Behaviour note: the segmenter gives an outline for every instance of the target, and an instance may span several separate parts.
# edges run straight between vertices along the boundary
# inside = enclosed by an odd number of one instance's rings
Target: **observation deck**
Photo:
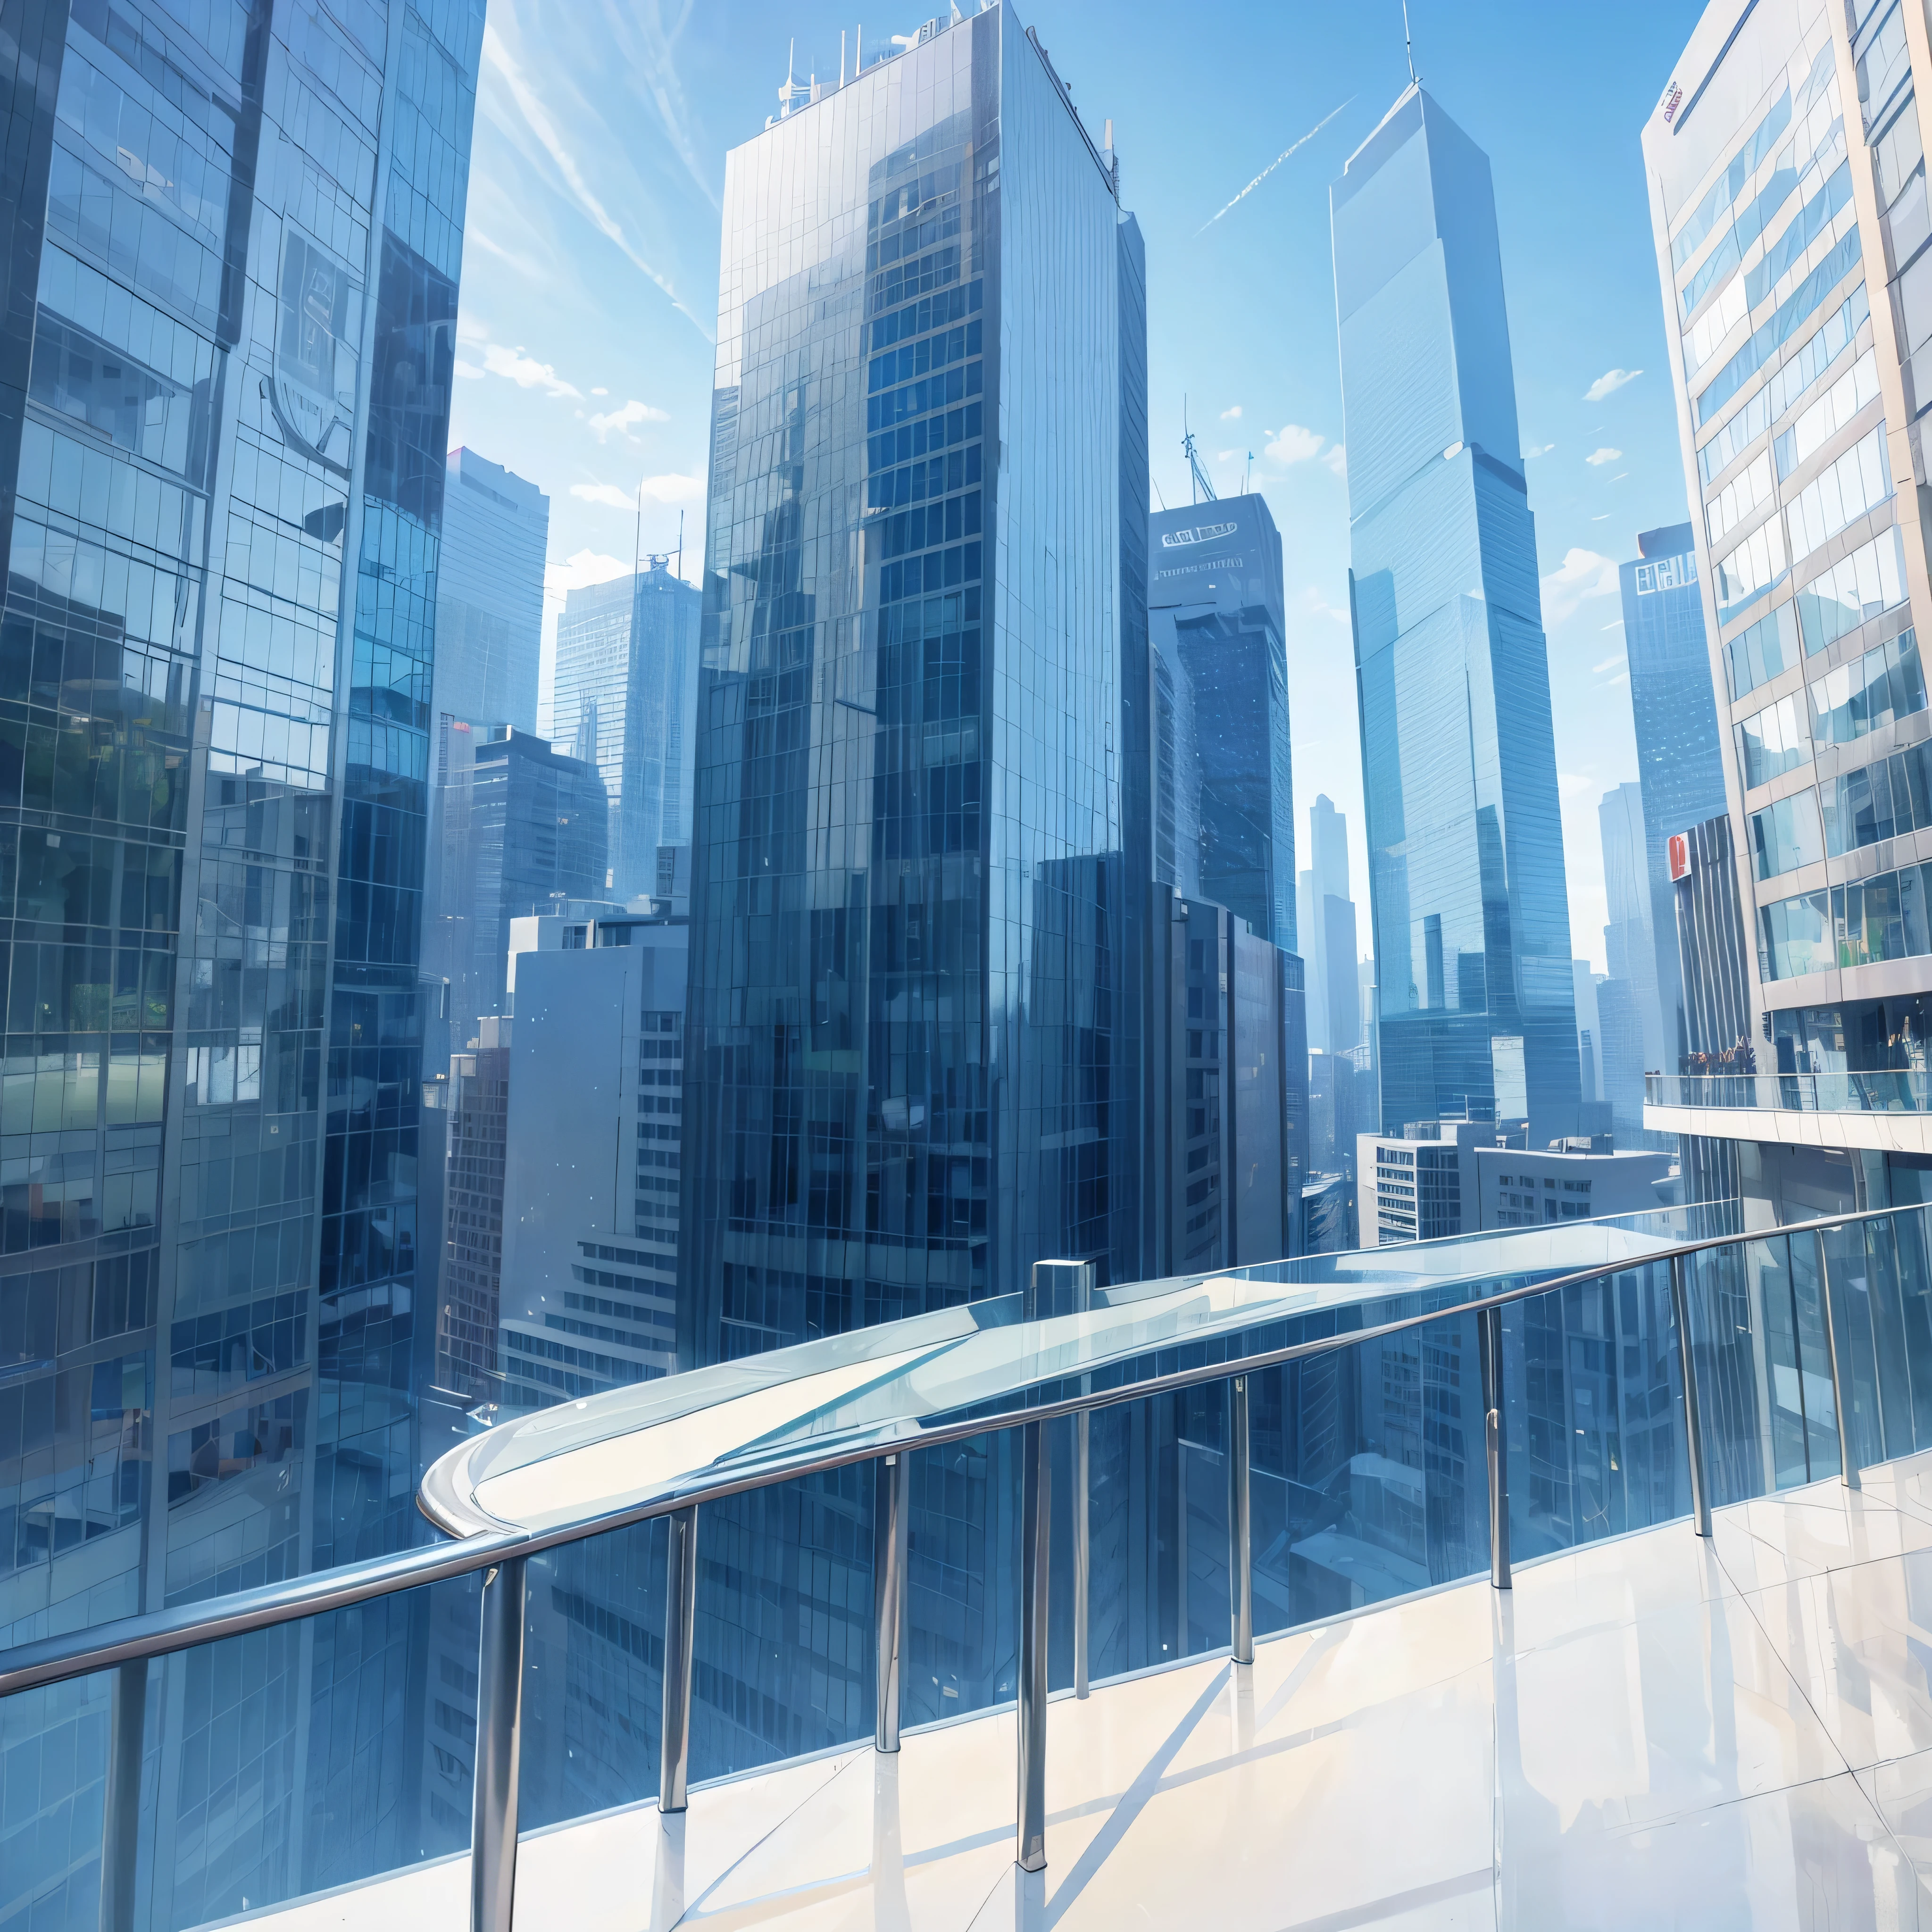
[[[1719,1210],[1568,1226],[1106,1289],[1078,1263],[1041,1262],[1024,1292],[544,1410],[465,1441],[429,1471],[421,1502],[446,1538],[413,1551],[0,1652],[0,1700],[98,1696],[106,1724],[98,1881],[102,1932],[224,1922],[530,1932],[638,1926],[1538,1925],[1932,1926],[1932,1210],[1914,1208],[1744,1234]],[[327,1746],[379,1792],[443,1788],[442,1841],[377,1843],[345,1883],[319,1887],[298,1762],[212,1849],[272,1882],[227,1912],[174,1904],[154,1798],[183,1720],[375,1614],[422,1666],[432,1721],[412,1729],[406,1699],[368,1698]],[[986,1600],[988,1668],[944,1711],[932,1635],[951,1591]],[[908,1527],[974,1457],[986,1528],[971,1549],[928,1547]],[[1160,1440],[1160,1493],[1137,1501],[1120,1450]],[[1135,1556],[1121,1526],[1145,1519],[1159,1543]]]

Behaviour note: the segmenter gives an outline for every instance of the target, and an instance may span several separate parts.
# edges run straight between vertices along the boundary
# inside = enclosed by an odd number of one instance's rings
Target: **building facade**
[[[434,1324],[418,1319],[418,950],[436,572],[480,4],[327,13],[85,1],[10,10],[4,31],[15,68],[5,218],[13,228],[0,378],[16,386],[0,422],[6,608],[0,631],[0,837],[9,850],[8,1090],[19,1103],[0,1136],[0,1296],[34,1338],[7,1391],[16,1424],[0,1453],[0,1642],[203,1597],[406,1544]],[[467,1796],[360,1784],[331,1748],[358,1698],[422,1713],[410,1610],[342,1628],[296,1627],[269,1640],[234,1699],[183,1700],[180,1664],[151,1667],[140,1715],[158,1771],[157,1861],[145,1894],[157,1922],[196,1923],[350,1879],[413,1848],[464,1843]],[[96,1855],[44,1822],[99,1814],[105,1682],[7,1706],[8,1762],[41,1768],[0,1831],[0,1912],[49,1924],[92,1912]]]
[[[1154,876],[1184,893],[1225,905],[1256,934],[1288,952],[1298,950],[1295,861],[1282,543],[1264,499],[1252,494],[1149,516],[1148,608],[1156,781]]]
[[[1661,1033],[1646,1065],[1668,1072],[1690,1048],[1676,940],[1669,840],[1725,810],[1724,758],[1712,692],[1694,526],[1685,523],[1642,532],[1638,538],[1639,559],[1620,566],[1619,580],[1645,835],[1644,861]]]
[[[511,1026],[508,1019],[493,1015],[482,1022],[471,1049],[450,1057],[446,1094],[442,1268],[439,1292],[436,1384],[470,1403],[494,1400],[499,1364],[497,1328],[503,1252],[502,1220],[508,1129]]]
[[[684,921],[587,905],[513,921],[514,1037],[509,1058],[508,1149],[502,1196],[505,1288],[498,1314],[502,1404],[510,1411],[542,1407],[664,1375],[674,1366],[688,932]]]
[[[1528,1121],[1532,1141],[1574,1130],[1579,1097],[1568,902],[1533,525],[1522,464],[1493,196],[1487,159],[1419,86],[1410,86],[1330,189],[1351,512],[1352,588],[1378,1000],[1377,1055],[1384,1122],[1462,1114]]]
[[[1607,978],[1596,992],[1601,1096],[1610,1106],[1613,1130],[1624,1144],[1636,1144],[1642,1136],[1643,1075],[1665,1068],[1664,1011],[1656,978],[1658,952],[1654,933],[1653,899],[1647,868],[1647,837],[1643,796],[1639,784],[1626,782],[1602,796],[1598,814],[1608,921],[1604,930]]]
[[[464,1051],[483,1015],[505,1013],[512,920],[546,909],[552,898],[601,899],[605,890],[610,817],[602,781],[596,767],[523,730],[480,724],[446,716],[440,718],[429,892],[423,947],[424,979],[437,988],[451,1051]]]
[[[570,591],[559,618],[552,700],[552,738],[561,749],[598,769],[610,810],[605,892],[620,903],[654,890],[658,846],[690,842],[701,598],[698,591],[670,572],[669,556],[653,556],[639,574]]]
[[[1355,908],[1351,895],[1346,818],[1323,794],[1309,809],[1309,866],[1299,874],[1298,935],[1308,976],[1310,1051],[1343,1054],[1361,1042],[1363,1038]]]
[[[1932,386],[1917,351],[1932,332],[1932,254],[1928,254],[1918,83],[1931,63],[1922,10],[1906,5],[1845,10],[1721,2],[1706,9],[1642,132],[1660,284],[1675,356],[1676,400],[1723,754],[1737,895],[1750,931],[1748,1030],[1763,1071],[1924,1070],[1932,978],[1922,866],[1932,855],[1918,798],[1932,739],[1917,627],[1929,604],[1924,533],[1915,494],[1925,477],[1921,418]],[[1912,1169],[1928,1117],[1914,1113],[1872,1160],[1849,1159],[1847,1203],[1883,1204],[1891,1168]],[[1802,1138],[1861,1144],[1858,1121],[1811,1118]],[[1769,1151],[1792,1117],[1767,1108],[1744,1124]],[[1663,1108],[1652,1124],[1696,1133],[1696,1110]]]
[[[438,579],[434,706],[436,714],[533,734],[536,725],[550,500],[537,486],[465,447],[449,452],[446,470],[444,529]]]

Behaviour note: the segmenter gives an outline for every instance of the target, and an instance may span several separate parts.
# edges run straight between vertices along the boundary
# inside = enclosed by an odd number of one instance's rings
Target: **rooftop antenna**
[[[844,30],[842,29],[841,36],[841,67],[839,80],[839,85],[842,89],[846,83],[846,46],[847,38]]]
[[[1209,501],[1218,500],[1216,491],[1203,470],[1198,459],[1196,442],[1187,424],[1187,401],[1184,397],[1184,452],[1189,460],[1193,493],[1192,501],[1196,506],[1204,496]]]
[[[681,579],[682,576],[682,554],[685,518],[685,512],[681,508],[680,514],[680,524],[676,560],[676,574]]]
[[[634,595],[636,580],[641,574],[641,524],[644,496],[644,480],[640,478],[638,495],[638,502],[634,542]]]
[[[1408,0],[1402,0],[1405,35],[1405,47],[1411,86],[1417,85],[1418,79],[1414,64],[1408,14]]]

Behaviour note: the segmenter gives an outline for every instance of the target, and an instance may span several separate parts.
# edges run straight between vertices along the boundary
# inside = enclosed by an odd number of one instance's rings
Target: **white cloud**
[[[520,346],[513,350],[494,341],[482,344],[483,365],[488,372],[504,377],[525,389],[539,388],[552,397],[581,399],[581,392],[568,382],[558,376],[553,365],[540,363],[525,353]]]
[[[1597,789],[1597,782],[1588,775],[1559,772],[1559,794],[1564,798],[1575,798],[1588,794]]]
[[[1573,614],[1586,598],[1616,593],[1618,588],[1618,565],[1611,559],[1581,547],[1571,547],[1558,569],[1541,577],[1541,586],[1546,620],[1560,620]]]
[[[1600,675],[1610,671],[1619,669],[1624,666],[1626,660],[1622,652],[1617,652],[1592,667],[1592,675]]]
[[[1346,481],[1347,475],[1346,446],[1340,442],[1332,445],[1322,458],[1322,463],[1336,476]]]
[[[610,392],[607,386],[594,386],[590,392],[590,395],[594,398],[600,398],[607,397]]]
[[[453,373],[460,379],[482,380],[486,373],[484,368],[458,360],[453,364]]]
[[[1216,460],[1223,463],[1229,461],[1240,456],[1243,453],[1238,448],[1220,451],[1217,452]]]
[[[1613,368],[1592,382],[1585,393],[1584,400],[1594,402],[1601,400],[1644,373],[1642,370],[1625,370],[1621,368]]]
[[[1621,458],[1622,453],[1619,449],[1607,446],[1598,448],[1585,458],[1586,464],[1592,466],[1599,466]]]
[[[602,505],[617,509],[628,511],[636,508],[636,500],[614,485],[606,484],[580,484],[569,485],[569,495],[582,501]]]
[[[489,332],[486,325],[466,311],[459,314],[457,332],[458,341],[467,344],[480,344],[489,340]]]
[[[1604,632],[1624,628],[1624,620],[1619,616],[1602,627]]]
[[[673,473],[646,477],[640,486],[644,496],[659,503],[670,505],[691,502],[701,499],[704,493],[704,480],[700,476]]]
[[[1237,404],[1221,412],[1220,420],[1228,421],[1240,419],[1243,414],[1242,406]]]
[[[547,598],[560,598],[570,590],[604,582],[631,574],[632,566],[628,562],[584,548],[562,561],[547,563],[544,586]]]
[[[1532,446],[1522,452],[1525,460],[1532,460],[1551,452],[1556,446],[1553,442],[1539,446]]]
[[[668,412],[632,398],[614,411],[592,413],[586,419],[590,427],[602,442],[614,432],[628,436],[632,426],[642,422],[662,422],[669,421]]]
[[[1265,445],[1267,455],[1277,461],[1289,465],[1315,458],[1322,448],[1326,440],[1322,435],[1304,427],[1291,423],[1284,426],[1277,438]]]
[[[1346,608],[1330,603],[1316,587],[1310,586],[1304,590],[1299,599],[1300,607],[1312,616],[1321,617],[1344,626],[1349,622],[1349,614]]]

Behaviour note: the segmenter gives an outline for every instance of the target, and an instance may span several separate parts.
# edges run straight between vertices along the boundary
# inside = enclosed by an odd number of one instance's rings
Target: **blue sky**
[[[724,154],[772,112],[794,36],[799,74],[837,74],[842,31],[874,48],[916,28],[925,10],[837,12],[814,0],[714,0],[703,8],[645,0],[490,0],[474,144],[452,436],[550,493],[553,591],[630,568],[644,487],[643,548],[672,550],[684,514],[685,574],[698,574]],[[1346,611],[1347,512],[1328,210],[1328,185],[1406,83],[1400,0],[1256,8],[1018,0],[1094,131],[1113,118],[1126,202],[1138,214],[1148,248],[1153,477],[1167,502],[1186,500],[1183,402],[1219,485],[1238,489],[1249,461],[1285,538],[1298,832],[1318,791],[1348,814],[1358,901],[1366,909],[1354,680]],[[1701,9],[1675,0],[1594,8],[1526,0],[1412,0],[1418,68],[1426,86],[1492,158],[1522,425],[1544,587],[1575,951],[1604,964],[1597,800],[1636,770],[1614,565],[1635,553],[1635,532],[1688,514],[1638,136]],[[1321,130],[1219,220],[1216,213],[1292,143]]]

